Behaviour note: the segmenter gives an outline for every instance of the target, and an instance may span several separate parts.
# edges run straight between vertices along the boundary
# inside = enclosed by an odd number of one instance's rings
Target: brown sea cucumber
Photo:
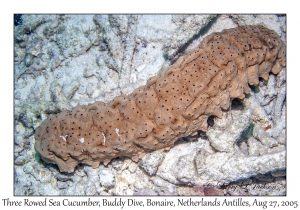
[[[244,93],[250,93],[249,85],[258,85],[260,77],[267,81],[270,72],[277,75],[285,64],[286,47],[284,43],[275,32],[262,26],[256,26],[243,26],[214,33],[207,36],[198,47],[184,56],[179,58],[176,63],[157,76],[150,78],[145,86],[140,87],[128,96],[121,96],[108,103],[99,102],[86,106],[79,105],[71,111],[64,111],[56,115],[52,115],[42,123],[35,133],[35,147],[44,161],[57,164],[62,172],[72,172],[78,163],[84,163],[96,167],[103,161],[105,165],[113,158],[126,155],[136,161],[147,152],[171,147],[178,138],[189,135],[199,130],[205,131],[207,127],[207,120],[209,116],[222,117],[222,110],[227,110],[230,105],[230,100],[234,98],[244,98]]]

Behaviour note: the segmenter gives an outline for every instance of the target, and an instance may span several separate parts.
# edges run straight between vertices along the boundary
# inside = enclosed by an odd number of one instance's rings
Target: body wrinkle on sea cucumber
[[[198,47],[181,57],[172,65],[160,74],[149,79],[146,85],[138,88],[127,96],[120,96],[108,103],[99,102],[86,106],[79,105],[71,111],[64,111],[56,115],[52,115],[39,126],[35,134],[35,147],[45,162],[57,164],[61,172],[73,172],[78,163],[84,163],[97,168],[102,161],[106,165],[111,159],[121,156],[131,157],[135,162],[147,152],[170,148],[178,138],[192,134],[199,130],[207,131],[207,120],[209,116],[222,117],[222,111],[229,108],[231,99],[238,98],[243,99],[245,93],[249,94],[251,90],[248,85],[258,85],[260,78],[267,80],[270,72],[277,75],[285,64],[285,57],[286,49],[285,44],[275,32],[258,24],[257,26],[243,26],[214,33],[207,35]]]

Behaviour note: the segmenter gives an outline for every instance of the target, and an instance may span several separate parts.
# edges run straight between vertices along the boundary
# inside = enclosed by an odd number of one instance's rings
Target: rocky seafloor
[[[35,140],[33,135],[36,129],[48,115],[71,109],[80,103],[84,105],[99,101],[107,102],[122,94],[129,94],[136,88],[145,84],[148,78],[157,74],[163,69],[169,66],[182,54],[198,45],[204,37],[213,32],[242,25],[261,24],[275,31],[285,42],[286,36],[286,15],[186,15],[19,15],[14,28],[14,176],[14,195],[190,195],[286,195],[286,71],[285,67],[278,75],[270,75],[268,81],[260,81],[259,86],[251,87],[252,93],[242,100],[233,99],[230,110],[224,112],[221,119],[209,118],[209,127],[206,133],[199,131],[197,135],[179,139],[169,151],[155,151],[144,156],[138,163],[126,157],[114,158],[106,167],[102,164],[96,169],[86,165],[79,165],[73,173],[61,173],[56,165],[45,163],[34,149]]]

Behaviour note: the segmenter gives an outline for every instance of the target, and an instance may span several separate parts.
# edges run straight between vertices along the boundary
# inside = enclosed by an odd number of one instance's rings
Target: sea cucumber
[[[222,110],[229,109],[231,98],[244,98],[244,93],[249,94],[251,90],[248,85],[258,85],[260,77],[267,81],[270,72],[277,75],[285,64],[286,45],[275,32],[260,25],[254,26],[243,26],[210,34],[205,38],[198,47],[178,59],[174,64],[157,76],[150,78],[145,86],[141,86],[128,96],[121,96],[108,103],[99,102],[86,106],[79,105],[71,111],[65,111],[47,118],[38,128],[35,133],[35,148],[45,162],[57,164],[61,172],[73,172],[78,163],[84,163],[97,168],[102,161],[106,165],[111,159],[121,156],[127,156],[136,161],[149,151],[170,148],[178,138],[189,135],[199,130],[207,131],[207,120],[209,116],[222,117]]]

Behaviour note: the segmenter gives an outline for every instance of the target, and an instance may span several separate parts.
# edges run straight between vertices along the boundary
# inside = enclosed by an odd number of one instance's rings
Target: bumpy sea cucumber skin
[[[126,155],[136,161],[147,152],[171,147],[178,138],[189,135],[199,130],[207,130],[207,118],[212,115],[222,117],[222,111],[229,108],[230,100],[234,98],[244,98],[244,93],[251,93],[248,84],[257,85],[260,77],[267,81],[270,72],[277,74],[285,64],[285,44],[275,32],[264,27],[259,26],[244,26],[226,30],[219,33],[213,33],[206,37],[198,47],[181,58],[161,74],[149,79],[146,85],[138,88],[131,95],[118,97],[109,103],[97,102],[87,106],[78,106],[71,111],[65,111],[51,116],[42,123],[35,133],[35,147],[44,161],[57,164],[62,172],[73,172],[78,163],[84,163],[97,168],[102,161],[105,165],[113,158]]]

